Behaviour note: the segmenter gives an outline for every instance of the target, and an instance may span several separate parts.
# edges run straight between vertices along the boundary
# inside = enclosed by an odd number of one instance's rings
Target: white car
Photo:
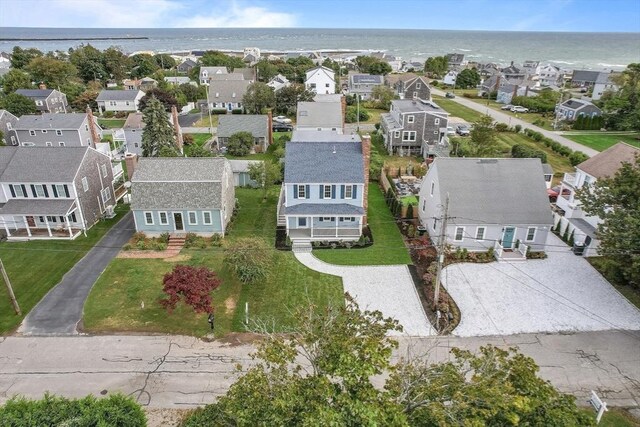
[[[273,121],[277,123],[289,124],[293,123],[291,122],[293,121],[285,116],[278,116],[274,118],[273,117]]]
[[[447,129],[447,135],[455,135],[456,133],[455,129],[452,126],[448,126]]]
[[[529,109],[521,106],[514,106],[511,108],[511,112],[518,113],[525,113],[529,112]]]

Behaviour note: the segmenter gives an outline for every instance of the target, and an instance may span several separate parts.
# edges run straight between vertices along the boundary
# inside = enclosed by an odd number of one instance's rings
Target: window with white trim
[[[415,121],[415,116],[413,115],[408,115],[407,118],[407,123],[414,123]]]
[[[432,228],[435,232],[436,229],[437,223],[437,218],[434,218],[434,219],[433,223]]]
[[[56,135],[58,136],[62,136],[62,130],[56,130]]]
[[[536,227],[529,227],[527,230],[526,241],[534,241],[537,229]]]
[[[212,219],[211,212],[207,211],[204,211],[203,214],[203,224],[207,225],[211,225],[212,223]]]
[[[109,101],[109,105],[112,106],[116,106],[117,104],[117,102],[115,101]]]
[[[46,144],[45,145],[48,147],[52,147],[52,142],[48,141],[44,143]]]
[[[440,119],[438,118],[437,117],[434,121],[434,124],[437,125],[440,123]]]
[[[324,187],[323,194],[323,198],[326,199],[331,199],[332,195],[332,186],[328,185],[325,185]]]
[[[168,225],[168,217],[167,212],[159,212],[159,223],[162,225]]]
[[[27,196],[25,189],[22,185],[18,184],[19,185],[14,185],[12,186],[16,195],[16,197],[19,197],[26,198]]]
[[[152,225],[154,224],[153,219],[153,213],[151,212],[144,212],[145,225]]]
[[[34,130],[29,130],[29,134],[30,136],[34,136],[36,135],[36,131]]]
[[[352,199],[353,197],[353,186],[351,185],[346,185],[345,188],[345,195],[344,193],[345,199]]]
[[[106,164],[102,164],[101,167],[102,175],[103,177],[107,177],[107,169]]]
[[[395,131],[394,133],[394,137],[397,138],[401,137],[400,136],[400,131]]]
[[[56,198],[57,197],[60,198],[66,198],[67,196],[65,190],[65,186],[62,184],[58,184],[54,185],[54,187],[55,192],[54,195],[57,194]]]
[[[45,197],[44,185],[34,185],[34,187],[36,194],[37,197]]]
[[[298,198],[301,199],[305,199],[306,197],[306,189],[305,185],[298,185]]]
[[[410,141],[408,142],[416,141],[416,131],[403,131],[403,133],[402,140],[405,141]]]
[[[48,130],[45,129],[41,130],[42,135],[43,134],[46,134],[48,132],[46,131]]]
[[[35,102],[36,106],[43,106],[43,101],[39,100],[36,100]]]
[[[485,236],[486,227],[477,227],[476,230],[476,236],[475,236],[477,241],[481,241],[484,240]]]
[[[108,187],[101,190],[101,192],[102,202],[105,203],[109,200],[111,199],[111,194]]]
[[[81,181],[82,182],[82,186],[84,191],[87,192],[89,188],[87,178],[85,177],[83,177]]]
[[[464,235],[464,227],[456,227],[455,231],[454,240],[455,241],[463,241]]]
[[[421,84],[422,83],[418,82],[416,84],[416,89],[421,89]]]
[[[188,213],[188,221],[189,225],[197,225],[197,217],[196,212],[191,211],[189,212]]]
[[[65,142],[59,142],[59,145],[60,147],[64,147],[66,145]]]

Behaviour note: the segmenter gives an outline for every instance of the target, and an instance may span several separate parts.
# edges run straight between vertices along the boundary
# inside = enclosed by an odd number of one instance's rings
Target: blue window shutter
[[[59,198],[57,190],[56,185],[52,185],[52,187],[53,193],[55,198]]]
[[[306,185],[305,192],[305,197],[306,199],[310,199],[310,185]]]
[[[319,188],[319,197],[320,199],[324,199],[324,185],[320,185]]]
[[[357,185],[353,185],[352,192],[352,198],[355,199],[357,198],[357,190],[358,186]]]
[[[69,192],[67,184],[64,184],[64,188],[65,194],[68,199],[69,196]]]
[[[47,197],[48,199],[49,195],[47,187],[47,185],[44,185],[42,186],[44,191],[45,197]]]
[[[34,198],[37,198],[37,194],[35,189],[35,185],[32,184],[30,185],[32,193]]]
[[[336,187],[337,186],[333,185],[331,187],[331,198],[334,199],[336,198]]]
[[[345,198],[345,185],[341,185],[341,194],[340,198],[343,199]]]
[[[10,184],[9,187],[11,195],[11,196],[15,198],[16,196],[15,189],[14,191],[14,186]]]
[[[298,185],[294,185],[293,187],[293,191],[294,195],[293,194],[294,199],[297,199],[298,197]]]

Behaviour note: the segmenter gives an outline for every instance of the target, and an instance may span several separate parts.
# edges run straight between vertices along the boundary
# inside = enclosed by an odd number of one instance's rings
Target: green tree
[[[156,54],[155,56],[154,54],[154,59],[157,65],[160,69],[169,70],[175,67],[177,64],[174,58],[168,54]]]
[[[256,65],[257,73],[259,81],[267,83],[274,77],[278,74],[278,67],[271,62],[265,59],[261,59]]]
[[[11,69],[3,76],[3,90],[5,94],[9,94],[14,92],[18,89],[28,89],[32,87],[32,82],[30,76],[26,73],[18,69]]]
[[[370,118],[368,111],[361,106],[359,109],[359,115],[357,106],[348,106],[346,110],[345,119],[345,123],[354,123],[358,122],[358,116],[360,122],[366,121]]]
[[[226,265],[230,266],[239,280],[245,284],[257,282],[266,278],[270,268],[272,260],[272,254],[271,249],[265,241],[256,237],[247,237],[237,239],[227,245],[225,252],[224,258]]]
[[[219,51],[211,50],[204,53],[200,60],[201,66],[225,66],[231,71],[237,68],[243,68],[244,64],[241,58],[235,56],[231,56]]]
[[[265,110],[274,108],[276,104],[275,94],[272,88],[266,84],[261,82],[256,82],[249,85],[243,97],[243,104],[246,111],[251,114],[262,114]]]
[[[607,127],[619,130],[629,130],[640,131],[640,63],[631,63],[627,67],[615,81],[619,88],[617,92],[613,93],[605,93],[602,98],[603,100],[603,109],[606,115]]]
[[[623,164],[613,177],[605,178],[599,178],[594,185],[583,186],[576,194],[582,203],[582,210],[588,215],[597,216],[604,221],[597,228],[597,236],[600,241],[599,251],[601,255],[609,257],[611,263],[622,275],[627,282],[636,288],[640,288],[640,253],[639,249],[640,235],[640,156],[636,156],[635,162]]]
[[[425,61],[425,65],[424,70],[430,77],[442,77],[447,72],[448,68],[448,61],[446,56],[437,56],[435,57],[430,57]]]
[[[456,80],[456,86],[462,89],[469,88],[474,88],[480,84],[480,76],[475,68],[470,69],[464,69],[457,75]]]
[[[390,108],[391,102],[392,100],[396,99],[396,92],[391,88],[385,85],[378,85],[373,88],[371,96],[376,103],[376,108],[387,110]]]
[[[249,132],[245,131],[241,131],[235,133],[230,136],[227,145],[227,149],[229,154],[235,156],[245,156],[249,154],[254,144],[254,139],[253,135]]]
[[[131,76],[136,78],[140,78],[152,75],[155,72],[160,68],[157,63],[153,56],[148,54],[138,54],[134,55],[130,58],[132,63],[133,67],[131,71]]]
[[[360,72],[365,73],[380,75],[385,75],[391,72],[392,70],[391,66],[386,62],[379,59],[375,57],[362,55],[356,57],[355,61],[358,68]]]
[[[185,147],[185,152],[188,158],[189,157],[212,157],[213,153],[209,150],[207,149],[203,146],[195,145],[191,145],[193,146]]]
[[[249,164],[248,173],[250,178],[263,188],[264,192],[263,198],[266,200],[269,188],[282,180],[282,173],[280,165],[268,160],[260,162],[253,162]]]
[[[103,52],[103,62],[106,72],[114,79],[118,81],[125,79],[132,66],[131,62],[128,56],[126,55],[116,47],[111,46]]]
[[[187,102],[196,102],[198,98],[198,87],[189,83],[184,83],[180,85],[179,85],[178,89],[185,97]]]
[[[490,115],[483,115],[474,123],[470,133],[471,139],[470,150],[472,156],[479,157],[492,157],[499,154],[499,144],[496,137],[495,123],[494,122]]]
[[[316,65],[311,59],[305,56],[297,56],[299,57],[291,58],[287,59],[286,64],[290,67],[284,66],[279,67],[279,72],[286,76],[289,80],[294,81],[298,83],[304,83],[306,76],[306,72],[311,69],[315,67]]]
[[[145,124],[142,135],[142,148],[144,157],[156,157],[160,156],[161,150],[164,149],[163,154],[169,154],[168,150],[172,150],[177,153],[175,149],[175,140],[174,131],[169,121],[168,116],[162,103],[154,97],[151,97],[143,111],[143,120]]]
[[[25,68],[36,82],[42,82],[51,87],[58,87],[77,76],[77,70],[75,66],[69,62],[43,56],[32,59]]]
[[[172,106],[176,106],[180,108],[178,101],[172,94],[168,92],[158,88],[154,88],[146,92],[145,96],[142,97],[139,102],[139,108],[141,111],[145,109],[147,105],[151,98],[154,98],[159,101],[164,107],[165,111],[170,112]]]
[[[33,100],[22,95],[14,93],[11,93],[0,100],[1,107],[16,116],[19,117],[26,114],[35,114],[37,110],[35,103]]]
[[[288,114],[292,115],[296,114],[298,102],[313,102],[315,95],[312,91],[307,90],[303,84],[293,83],[291,85],[282,88],[275,93],[275,100],[276,104],[275,111],[280,114]]]
[[[88,105],[93,111],[97,111],[98,108],[96,99],[99,92],[88,90],[75,97],[71,103],[72,107],[76,110],[80,111],[84,111]]]
[[[110,77],[104,65],[104,56],[101,51],[90,45],[81,45],[75,49],[70,49],[69,59],[72,64],[77,68],[79,77],[85,82],[96,80],[105,81]]]
[[[26,67],[31,61],[33,58],[40,57],[44,54],[41,51],[35,48],[23,49],[18,46],[14,46],[12,51],[10,63],[11,63],[11,68],[18,69],[22,69]]]

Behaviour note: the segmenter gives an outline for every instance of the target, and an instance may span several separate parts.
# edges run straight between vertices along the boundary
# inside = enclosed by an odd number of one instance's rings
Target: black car
[[[277,123],[273,123],[272,127],[272,131],[275,132],[288,132],[293,131],[293,126],[289,124]]]
[[[449,92],[448,91],[445,95],[446,98],[455,98],[455,95],[453,93]]]

